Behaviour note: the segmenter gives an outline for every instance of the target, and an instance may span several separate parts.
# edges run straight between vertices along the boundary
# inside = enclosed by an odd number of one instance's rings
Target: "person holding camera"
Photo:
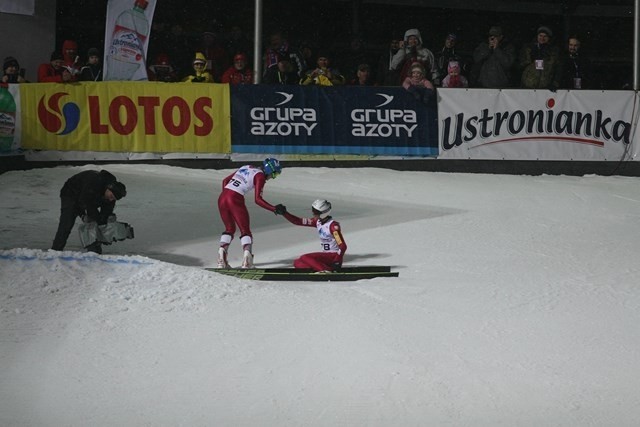
[[[51,54],[50,63],[43,63],[38,66],[38,82],[46,82],[65,83],[72,82],[74,77],[70,71],[62,65],[64,65],[62,53],[55,51]]]
[[[512,68],[516,60],[516,52],[514,46],[505,38],[501,27],[497,26],[492,26],[489,31],[486,41],[481,42],[475,49],[473,54],[474,64],[471,77],[471,83],[473,87],[494,88],[507,88],[512,86],[511,81]]]
[[[190,75],[183,79],[183,82],[202,83],[215,83],[214,79],[212,75],[209,71],[206,71],[207,59],[202,52],[196,52],[195,57],[193,64],[194,74]]]
[[[120,240],[133,237],[131,227],[123,223],[117,223],[113,214],[116,202],[126,196],[126,188],[124,184],[116,180],[116,176],[105,170],[87,170],[74,175],[67,180],[60,191],[61,208],[58,228],[51,249],[58,251],[64,250],[69,235],[74,226],[77,217],[82,217],[85,233],[80,232],[82,244],[89,251],[102,254],[102,244],[111,241],[96,240],[98,228],[107,225],[107,231],[119,225],[122,230],[115,233],[120,236],[114,240]],[[94,240],[90,242],[84,242],[83,236],[91,235],[90,231],[93,231]]]
[[[309,70],[306,73],[300,80],[300,85],[309,85],[326,86],[343,85],[345,82],[345,77],[336,69],[330,66],[330,61],[328,56],[326,53],[320,52],[317,56],[317,61],[316,59],[317,66],[315,69]]]
[[[390,71],[395,71],[399,70],[399,80],[398,84],[402,85],[407,77],[411,77],[411,71],[413,66],[416,62],[422,64],[426,72],[425,77],[430,81],[435,81],[438,77],[438,73],[433,53],[423,45],[423,40],[420,31],[415,28],[406,31],[403,40],[399,42],[399,49],[391,60]]]
[[[16,58],[9,56],[4,59],[3,70],[2,83],[28,83],[24,76],[25,76],[25,72],[24,68],[20,68],[19,64]]]

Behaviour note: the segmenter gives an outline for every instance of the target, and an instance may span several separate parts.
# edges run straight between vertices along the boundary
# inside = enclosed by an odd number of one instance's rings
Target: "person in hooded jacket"
[[[90,48],[87,53],[87,64],[83,66],[80,70],[79,81],[102,81],[103,76],[102,71],[102,66],[99,51],[97,48]]]
[[[67,69],[71,73],[73,82],[79,77],[81,67],[80,58],[78,55],[78,45],[76,41],[72,40],[64,40],[61,51],[63,56],[63,62],[62,66]]]
[[[98,171],[94,170],[87,170],[74,175],[66,181],[60,192],[61,208],[58,228],[51,249],[58,251],[64,250],[69,235],[74,226],[77,217],[81,217],[85,223],[106,224],[114,210],[116,201],[126,196],[126,186],[118,181],[114,175],[105,170]],[[97,242],[85,248],[91,252],[102,253],[101,243]]]
[[[426,77],[432,81],[438,79],[438,72],[433,54],[430,50],[423,46],[423,42],[420,31],[416,28],[405,31],[404,40],[400,42],[400,47],[391,60],[390,71],[399,70],[399,84],[402,84],[410,74],[412,65],[417,62],[423,65],[427,73]]]
[[[200,82],[209,83],[215,83],[214,79],[211,73],[209,73],[206,69],[207,60],[204,54],[200,52],[197,52],[193,61],[194,74],[187,76],[182,82],[202,83]]]

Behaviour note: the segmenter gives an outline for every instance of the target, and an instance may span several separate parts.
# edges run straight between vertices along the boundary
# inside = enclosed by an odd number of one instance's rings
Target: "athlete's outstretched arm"
[[[259,206],[263,208],[272,212],[275,212],[275,206],[271,205],[267,201],[263,199],[262,195],[264,187],[266,181],[264,173],[257,173],[254,178],[255,198],[255,203]]]

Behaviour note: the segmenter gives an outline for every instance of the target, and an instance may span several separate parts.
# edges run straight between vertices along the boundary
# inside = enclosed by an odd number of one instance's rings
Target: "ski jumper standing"
[[[322,252],[307,253],[294,260],[294,267],[301,269],[312,269],[317,272],[325,272],[334,271],[342,266],[343,258],[347,249],[347,245],[342,235],[341,231],[340,224],[329,215],[331,210],[331,203],[325,200],[315,200],[312,205],[313,218],[301,218],[286,212],[286,208],[279,206],[278,211],[284,210],[283,214],[286,219],[294,225],[312,227],[316,227],[319,234]]]
[[[220,246],[218,254],[218,268],[230,268],[227,259],[228,248],[235,235],[236,227],[240,230],[240,239],[243,249],[243,257],[242,268],[253,268],[252,237],[249,214],[245,202],[245,195],[253,189],[255,193],[255,202],[258,206],[275,213],[276,207],[263,200],[262,193],[266,180],[275,179],[281,172],[282,168],[278,160],[273,158],[266,158],[261,167],[247,165],[243,166],[223,180],[221,193],[218,199],[218,209],[225,228],[220,238]]]

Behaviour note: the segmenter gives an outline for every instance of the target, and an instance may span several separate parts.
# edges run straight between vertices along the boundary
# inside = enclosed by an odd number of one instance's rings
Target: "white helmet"
[[[318,199],[312,203],[312,209],[313,213],[318,215],[320,219],[326,218],[329,214],[332,208],[331,203],[326,200]]]

